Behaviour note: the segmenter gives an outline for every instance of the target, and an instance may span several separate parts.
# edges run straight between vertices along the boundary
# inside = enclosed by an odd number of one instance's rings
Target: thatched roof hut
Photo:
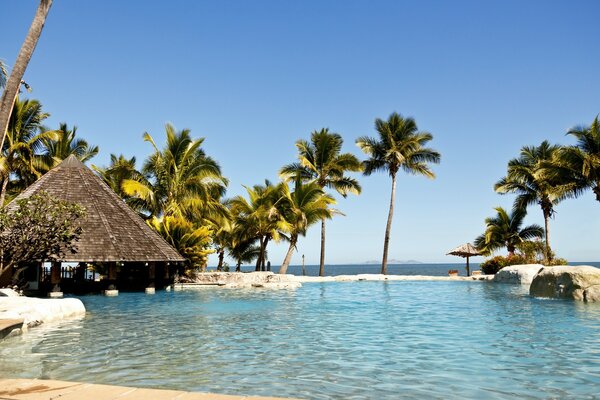
[[[71,155],[60,164],[47,173],[13,200],[7,207],[15,207],[17,200],[29,197],[43,191],[56,198],[78,204],[85,208],[86,214],[81,223],[83,231],[77,244],[77,253],[67,254],[58,262],[182,262],[186,260],[155,231],[149,227],[139,215],[135,212],[101,179],[75,157]]]

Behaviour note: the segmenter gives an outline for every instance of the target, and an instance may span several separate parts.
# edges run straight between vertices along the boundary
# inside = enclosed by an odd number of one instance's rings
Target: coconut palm
[[[57,138],[49,138],[44,140],[44,144],[45,150],[40,158],[40,163],[46,171],[55,167],[71,155],[75,155],[80,161],[85,163],[98,154],[99,150],[98,146],[90,146],[86,140],[80,138],[76,138],[77,130],[75,125],[71,130],[66,123],[61,123],[58,130],[56,130]]]
[[[246,241],[234,239],[230,243],[228,247],[228,253],[236,262],[236,272],[241,272],[241,265],[244,263],[251,263],[260,256],[261,251],[260,246],[254,244],[254,242],[250,240],[246,240]]]
[[[571,192],[575,197],[582,193],[586,188],[591,188],[595,195],[596,200],[600,202],[600,122],[597,116],[590,126],[580,126],[569,130],[567,134],[573,136],[577,139],[576,145],[562,148],[551,169],[556,173],[565,170],[572,172],[567,175],[566,183],[571,185]],[[562,174],[563,178],[558,177],[564,182],[564,174]]]
[[[179,216],[166,216],[159,218],[154,217],[149,223],[167,242],[177,249],[179,253],[187,259],[191,268],[204,270],[207,264],[209,254],[214,253],[214,249],[210,249],[211,237],[211,232],[209,228],[204,226],[199,227]]]
[[[223,270],[225,253],[227,249],[235,238],[233,238],[235,225],[230,212],[210,221],[213,232],[213,242],[218,258],[217,272]],[[223,201],[223,205],[229,211],[230,202],[228,200]]]
[[[287,180],[299,177],[305,182],[314,180],[322,188],[334,189],[345,198],[348,193],[360,194],[361,188],[357,180],[346,176],[346,172],[360,172],[362,168],[360,161],[352,153],[341,153],[343,139],[339,134],[331,132],[326,128],[312,132],[310,142],[303,140],[299,140],[295,143],[298,150],[298,162],[284,166],[280,171],[280,175]],[[321,231],[320,276],[324,276],[325,250],[325,218],[321,219]]]
[[[289,247],[279,271],[280,274],[285,274],[290,263],[293,252],[298,242],[299,236],[306,236],[307,228],[325,218],[329,220],[333,215],[335,211],[329,208],[330,204],[335,204],[335,200],[330,196],[324,193],[322,188],[314,181],[304,184],[298,178],[295,182],[294,192],[291,192],[287,184],[283,185],[282,211],[284,232],[289,235]]]
[[[143,181],[145,178],[142,173],[137,170],[135,157],[129,158],[129,159],[122,155],[117,156],[111,153],[109,166],[104,168],[92,165],[92,167],[110,188],[120,196],[133,209],[142,214],[144,209],[144,203],[139,198],[128,196],[123,189],[123,182],[126,180],[130,180]]]
[[[2,182],[0,194],[0,207],[4,204],[11,175],[18,177],[17,191],[22,189],[42,174],[36,167],[35,154],[43,148],[44,141],[55,138],[57,134],[53,131],[45,131],[41,123],[50,115],[42,111],[42,105],[36,100],[21,100],[17,99],[11,116],[4,146],[0,155],[0,178]]]
[[[384,243],[381,274],[386,274],[389,242],[394,209],[397,173],[401,170],[409,174],[420,175],[430,178],[435,178],[435,174],[431,170],[428,164],[432,163],[436,164],[440,162],[441,157],[438,152],[425,146],[433,137],[430,133],[419,131],[414,118],[406,118],[395,112],[389,116],[388,121],[377,118],[375,122],[375,128],[378,133],[378,139],[365,136],[358,138],[356,142],[359,148],[370,157],[363,162],[365,175],[370,175],[374,172],[387,172],[392,180],[391,196],[388,217],[384,239]]]
[[[559,183],[556,178],[544,173],[542,169],[546,164],[552,162],[557,156],[561,146],[552,145],[547,141],[543,141],[540,146],[525,146],[521,149],[520,157],[509,161],[507,175],[498,181],[494,187],[497,192],[502,194],[511,193],[517,194],[514,204],[514,209],[525,209],[531,205],[539,205],[543,213],[546,251],[546,257],[549,261],[552,257],[549,230],[549,220],[555,213],[554,208],[559,202],[572,195],[568,187]]]
[[[52,4],[52,0],[40,0],[37,10],[25,40],[22,45],[3,92],[0,101],[0,149],[4,148],[5,137],[8,131],[9,119],[19,91],[23,76],[29,62],[39,39],[49,11]]]
[[[506,247],[509,255],[513,255],[518,245],[524,242],[534,239],[542,239],[544,236],[544,231],[541,226],[534,224],[524,227],[522,227],[526,213],[526,209],[515,209],[509,214],[503,207],[496,207],[497,216],[485,218],[486,229],[484,233],[476,238],[474,243],[478,250],[484,255],[488,255],[499,249]]]
[[[144,140],[152,144],[154,151],[145,162],[141,171],[144,176],[137,179],[125,179],[122,183],[123,192],[127,195],[136,198],[140,201],[147,216],[156,216],[169,215],[184,216],[189,219],[197,220],[228,213],[226,209],[219,201],[226,189],[227,181],[222,175],[219,164],[207,155],[201,147],[204,139],[192,139],[190,130],[185,129],[177,133],[172,125],[166,124],[166,131],[167,144],[161,151],[148,133],[144,133]]]
[[[259,241],[259,253],[256,264],[256,270],[258,271],[265,268],[267,246],[271,240],[279,241],[281,237],[281,231],[283,227],[281,212],[282,184],[272,185],[269,181],[265,181],[265,185],[256,185],[252,187],[246,187],[248,199],[241,196],[234,197],[231,201],[231,212],[233,216],[233,220],[236,226],[235,233],[240,243],[244,242],[255,241]]]

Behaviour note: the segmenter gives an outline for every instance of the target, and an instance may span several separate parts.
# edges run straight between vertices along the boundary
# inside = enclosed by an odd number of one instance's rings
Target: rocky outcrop
[[[590,266],[557,266],[555,267],[546,267],[536,275],[530,287],[530,295],[536,297],[570,299],[589,302],[600,301],[600,269]]]
[[[74,317],[80,317],[85,315],[86,310],[81,300],[75,298],[59,299],[49,299],[33,298],[22,296],[16,297],[0,297],[0,319],[24,319],[24,327],[32,327],[44,323],[61,320]]]
[[[302,286],[300,282],[294,280],[292,275],[281,275],[270,272],[257,272],[245,273],[223,272],[210,272],[206,273],[196,273],[188,282],[180,283],[174,285],[175,289],[182,288],[200,287],[207,286],[221,286],[227,288],[255,288],[278,289],[294,289]]]
[[[525,264],[523,265],[514,265],[505,267],[496,273],[493,279],[494,282],[514,284],[531,284],[534,278],[544,266],[540,264]]]

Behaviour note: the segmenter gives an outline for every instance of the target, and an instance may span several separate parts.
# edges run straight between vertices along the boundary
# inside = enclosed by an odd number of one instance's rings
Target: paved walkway
[[[267,397],[250,397],[190,392],[171,390],[147,389],[106,385],[92,384],[50,380],[18,379],[0,379],[0,400],[49,400],[53,399],[68,400],[158,400],[280,400],[283,398]]]

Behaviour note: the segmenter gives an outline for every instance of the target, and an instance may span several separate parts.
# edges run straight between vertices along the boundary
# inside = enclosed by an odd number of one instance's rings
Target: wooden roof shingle
[[[143,262],[155,261],[180,262],[186,260],[155,231],[147,225],[141,217],[134,211],[99,177],[72,154],[60,164],[48,172],[13,200],[7,207],[16,207],[16,200],[24,199],[43,191],[56,198],[78,204],[85,208],[86,212],[81,221],[83,231],[77,244],[77,253],[67,254],[59,261],[68,262]]]

